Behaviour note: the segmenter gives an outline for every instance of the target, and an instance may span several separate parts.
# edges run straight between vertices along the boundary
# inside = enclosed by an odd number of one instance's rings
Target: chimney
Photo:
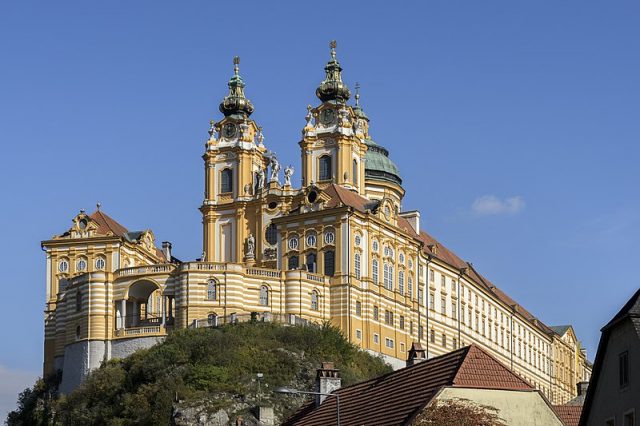
[[[419,234],[420,232],[420,215],[419,211],[415,210],[413,211],[402,212],[401,211],[400,216],[406,219],[413,228],[416,233]]]
[[[172,256],[171,252],[172,246],[171,242],[165,241],[163,242],[162,243],[162,250],[167,261],[169,264],[171,261]]]
[[[582,381],[577,383],[577,396],[586,395],[589,383],[588,381]]]
[[[317,370],[316,385],[316,392],[327,394],[341,388],[341,380],[339,370],[335,369],[333,362],[323,362],[321,368]],[[324,395],[316,395],[316,406],[318,406],[328,397]]]
[[[408,357],[406,363],[406,367],[410,367],[419,363],[427,360],[426,350],[424,350],[418,342],[413,342],[411,347],[408,353]]]

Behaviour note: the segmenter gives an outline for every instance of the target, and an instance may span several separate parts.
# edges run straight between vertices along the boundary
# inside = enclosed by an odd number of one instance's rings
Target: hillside
[[[215,329],[188,329],[174,332],[163,343],[125,359],[109,361],[92,373],[80,387],[67,396],[55,398],[56,377],[41,380],[21,394],[18,410],[10,414],[7,421],[9,425],[85,424],[107,425],[152,424],[202,424],[215,421],[227,422],[242,417],[246,424],[255,424],[253,413],[256,406],[273,406],[278,419],[282,419],[303,402],[304,398],[275,394],[271,391],[280,386],[312,390],[315,378],[315,371],[322,361],[332,361],[340,369],[344,385],[360,381],[383,374],[391,370],[381,359],[372,356],[350,344],[334,327],[290,327],[267,323],[246,323],[220,327]],[[257,373],[264,373],[260,383],[261,392],[258,396]]]

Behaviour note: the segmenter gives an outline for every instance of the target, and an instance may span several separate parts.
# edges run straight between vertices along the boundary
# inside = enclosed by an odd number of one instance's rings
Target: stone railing
[[[180,271],[185,271],[241,271],[242,269],[241,265],[236,264],[232,263],[214,262],[185,262],[180,265]]]
[[[175,269],[175,265],[171,264],[159,264],[157,265],[146,265],[134,267],[124,268],[117,270],[115,274],[119,277],[138,275],[159,274],[169,274]]]
[[[306,275],[306,279],[312,281],[324,284],[326,283],[325,277],[322,275],[306,272],[305,275]]]
[[[279,270],[270,269],[254,268],[246,268],[245,273],[246,275],[262,277],[276,278],[280,279],[282,275]]]
[[[157,325],[148,325],[150,326],[135,327],[123,329],[116,330],[115,335],[120,338],[131,337],[157,336],[158,335],[166,335],[166,331],[163,326]]]
[[[319,326],[319,324],[294,314],[280,314],[268,312],[252,312],[254,313],[233,314],[226,316],[214,316],[204,319],[195,319],[189,326],[189,328],[212,328],[221,326],[227,324],[232,324],[250,322],[273,322],[285,325],[308,326]]]

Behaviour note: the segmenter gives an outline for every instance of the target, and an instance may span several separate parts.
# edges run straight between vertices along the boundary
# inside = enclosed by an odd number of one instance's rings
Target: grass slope
[[[55,380],[41,381],[20,395],[19,409],[8,417],[8,425],[35,424],[104,424],[115,425],[138,424],[170,425],[177,400],[181,406],[196,405],[204,406],[209,413],[223,408],[230,416],[248,415],[248,409],[258,404],[256,373],[263,373],[261,399],[261,405],[273,405],[281,419],[303,401],[284,395],[274,395],[271,390],[281,386],[311,390],[315,379],[315,370],[322,361],[333,361],[341,371],[344,386],[389,372],[391,368],[378,359],[347,342],[337,329],[326,325],[320,328],[310,327],[289,327],[268,323],[244,323],[213,329],[178,330],[167,337],[166,341],[149,349],[140,351],[123,360],[111,360],[90,374],[86,381],[71,394],[56,399],[52,397]]]

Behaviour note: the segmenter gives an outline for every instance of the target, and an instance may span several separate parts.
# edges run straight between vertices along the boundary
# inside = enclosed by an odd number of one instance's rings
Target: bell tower
[[[224,116],[220,121],[216,122],[212,119],[203,157],[205,169],[205,179],[204,200],[200,209],[203,216],[203,249],[202,260],[213,262],[243,262],[244,244],[251,232],[249,228],[246,207],[261,186],[260,179],[264,180],[267,161],[264,155],[266,149],[263,144],[262,130],[250,116],[254,110],[254,106],[244,93],[245,84],[239,73],[240,58],[236,56],[234,60],[234,74],[228,82],[229,91],[220,104],[219,109]]]
[[[364,129],[355,109],[346,104],[352,94],[342,79],[342,69],[336,57],[336,41],[331,41],[330,46],[330,59],[324,68],[326,77],[315,91],[322,104],[314,108],[309,106],[306,118],[307,122],[302,132],[302,138],[300,142],[302,163],[302,178],[304,187],[314,184],[321,187],[333,183],[343,186],[364,195],[364,161],[366,150]]]

